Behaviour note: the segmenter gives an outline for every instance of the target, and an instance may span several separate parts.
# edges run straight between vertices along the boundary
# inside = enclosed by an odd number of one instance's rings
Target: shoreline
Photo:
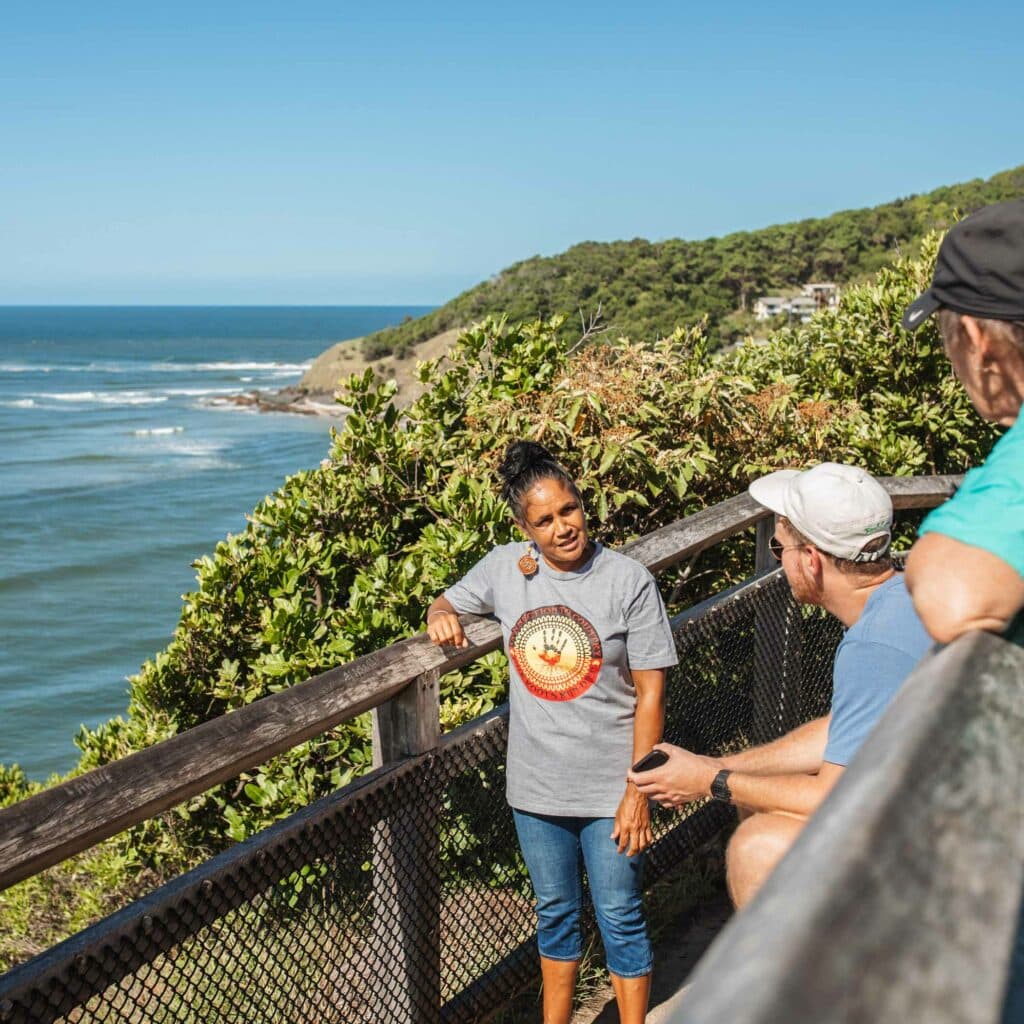
[[[335,399],[333,393],[308,392],[297,387],[288,387],[277,391],[264,391],[254,390],[226,396],[218,400],[217,404],[227,405],[242,408],[250,408],[261,413],[284,413],[344,420],[350,410]]]
[[[252,409],[260,412],[311,415],[343,420],[350,410],[336,399],[342,381],[353,375],[361,375],[370,368],[381,381],[393,380],[398,385],[394,400],[399,407],[408,406],[426,390],[418,378],[417,367],[420,362],[441,358],[455,345],[460,330],[452,329],[421,342],[405,357],[386,356],[371,360],[362,355],[359,338],[338,342],[316,357],[299,382],[276,391],[253,390],[224,397],[223,404]]]

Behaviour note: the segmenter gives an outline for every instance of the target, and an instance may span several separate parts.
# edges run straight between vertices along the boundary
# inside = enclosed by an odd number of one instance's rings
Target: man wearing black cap
[[[956,496],[926,517],[908,560],[906,581],[923,624],[937,641],[949,642],[974,628],[1007,634],[1024,644],[1024,417],[1019,416],[1024,400],[1024,198],[989,206],[964,219],[949,231],[940,248],[931,287],[906,309],[902,323],[911,332],[937,311],[943,341],[954,370],[982,418],[1009,427],[982,466],[970,471]]]

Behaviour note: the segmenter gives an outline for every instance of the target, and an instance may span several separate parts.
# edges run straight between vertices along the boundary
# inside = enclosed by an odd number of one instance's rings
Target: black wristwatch
[[[710,792],[713,799],[721,802],[732,803],[732,795],[728,783],[728,778],[731,773],[730,769],[723,769],[718,772],[713,781],[710,788]]]

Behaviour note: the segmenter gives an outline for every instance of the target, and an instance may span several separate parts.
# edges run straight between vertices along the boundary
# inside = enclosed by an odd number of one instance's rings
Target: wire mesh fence
[[[447,736],[438,750],[367,776],[192,871],[0,979],[0,1022],[13,1024],[185,1022],[189,1024],[477,1021],[507,1002],[537,972],[532,894],[503,792],[507,712],[501,709]],[[777,571],[682,616],[673,623],[681,660],[669,681],[666,738],[700,752],[720,753],[777,736],[802,721],[826,712],[831,699],[831,661],[842,630],[824,612],[797,606]],[[656,811],[646,881],[655,883],[730,823],[731,809],[703,802],[679,812]]]

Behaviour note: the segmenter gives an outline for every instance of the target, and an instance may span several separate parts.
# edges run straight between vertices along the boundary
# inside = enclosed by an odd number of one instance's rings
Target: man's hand
[[[669,754],[669,761],[660,767],[646,772],[637,773],[629,772],[627,778],[639,792],[665,806],[678,807],[690,802],[704,798],[709,794],[711,784],[720,767],[716,759],[694,754],[682,748],[662,743],[654,747]]]
[[[650,826],[650,816],[647,798],[641,795],[633,785],[628,785],[616,813],[615,822],[611,838],[618,841],[618,852],[632,856],[644,850],[651,845],[653,838]]]

